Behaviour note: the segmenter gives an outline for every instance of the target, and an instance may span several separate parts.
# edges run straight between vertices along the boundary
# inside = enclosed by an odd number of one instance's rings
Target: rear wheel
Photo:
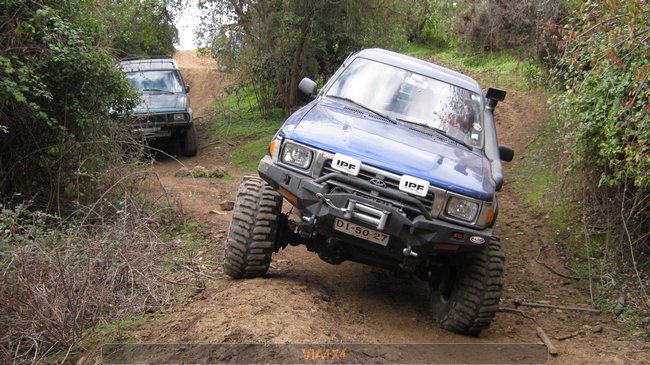
[[[274,245],[278,237],[278,227],[280,219],[282,204],[282,197],[260,178],[248,177],[240,184],[233,211],[233,217],[229,228],[225,247],[224,264],[224,272],[232,278],[249,278],[263,276],[269,268]]]
[[[180,151],[182,155],[186,156],[191,157],[196,155],[198,150],[197,137],[196,128],[193,122],[187,129],[186,127],[185,133],[180,136]]]
[[[472,335],[477,335],[483,330],[488,328],[498,308],[503,284],[503,268],[504,256],[497,238],[493,238],[488,247],[484,250],[466,253],[456,265],[449,265],[439,272],[437,277],[432,282],[432,306],[433,316],[442,328],[458,333]]]

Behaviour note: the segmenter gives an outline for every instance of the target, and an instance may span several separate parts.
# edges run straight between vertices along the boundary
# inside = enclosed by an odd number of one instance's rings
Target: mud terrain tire
[[[469,335],[477,335],[483,330],[488,328],[498,308],[503,284],[503,268],[504,256],[498,239],[493,239],[486,250],[466,253],[458,266],[448,269],[447,278],[432,289],[432,309],[434,317],[441,327],[452,332]]]
[[[260,178],[250,177],[244,179],[240,185],[237,195],[225,246],[224,265],[224,272],[234,279],[259,277],[265,274],[269,267],[274,244],[278,236],[278,227],[282,204],[282,197]]]
[[[193,122],[185,131],[180,138],[180,151],[183,156],[191,157],[196,156],[198,151],[197,136],[196,128]]]

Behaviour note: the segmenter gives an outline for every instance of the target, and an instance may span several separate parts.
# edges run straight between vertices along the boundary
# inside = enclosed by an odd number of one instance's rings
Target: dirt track
[[[202,342],[273,343],[539,343],[534,329],[541,326],[551,338],[581,330],[585,333],[564,341],[553,340],[560,353],[548,363],[592,363],[613,364],[650,363],[649,344],[622,331],[611,316],[545,309],[519,308],[533,320],[512,312],[498,313],[489,329],[476,338],[461,336],[436,328],[429,315],[429,293],[425,283],[394,278],[390,273],[348,262],[335,266],[323,262],[302,246],[289,248],[275,255],[267,278],[247,280],[231,280],[221,274],[217,280],[209,281],[206,290],[193,298],[161,313],[137,330],[135,336],[138,341],[152,343]],[[547,247],[542,256],[547,263],[561,271],[566,271],[555,249],[554,234],[541,218],[534,217],[515,199],[507,183],[500,197],[501,209],[496,232],[501,237],[506,255],[505,283],[501,307],[512,308],[512,299],[578,307],[589,307],[589,298],[575,288],[574,282],[551,273],[535,261],[541,245]],[[179,160],[187,166],[224,167],[235,179],[225,180],[181,178],[172,176],[181,166],[170,158],[158,161],[156,168],[166,189],[180,198],[185,213],[200,223],[200,229],[213,237],[213,250],[220,258],[230,214],[211,214],[222,200],[234,198],[240,177],[247,173],[227,164],[230,146],[206,146],[196,158]],[[531,142],[536,125],[546,120],[545,97],[532,92],[527,94],[510,93],[496,110],[500,141],[513,147],[517,154],[514,164],[522,163],[523,149]],[[208,60],[198,58],[184,51],[177,59],[192,88],[192,100],[195,117],[205,115],[208,103],[221,92],[225,79]],[[598,326],[603,329],[599,332],[591,331]],[[199,131],[208,131],[199,124]],[[207,122],[199,117],[198,124]]]

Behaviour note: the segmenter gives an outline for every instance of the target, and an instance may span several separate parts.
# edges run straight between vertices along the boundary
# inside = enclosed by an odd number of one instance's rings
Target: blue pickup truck
[[[259,162],[258,177],[245,177],[239,189],[225,247],[224,271],[233,278],[257,277],[266,274],[273,253],[290,245],[305,245],[327,263],[337,264],[347,260],[391,270],[406,276],[425,279],[432,288],[432,310],[434,318],[443,328],[459,333],[477,335],[489,325],[498,308],[503,282],[503,252],[493,230],[499,207],[496,193],[503,185],[502,161],[511,161],[514,153],[511,148],[498,143],[493,113],[495,106],[505,98],[505,91],[490,89],[484,94],[477,82],[463,74],[411,57],[380,49],[367,49],[350,55],[319,93],[313,80],[303,79],[298,88],[313,100],[289,117],[270,142],[267,155]],[[281,210],[284,200],[293,206],[291,216]]]

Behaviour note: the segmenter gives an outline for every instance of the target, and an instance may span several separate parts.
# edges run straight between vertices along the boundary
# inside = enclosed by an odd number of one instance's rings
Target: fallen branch
[[[601,312],[600,310],[591,308],[577,307],[560,306],[548,304],[537,303],[527,302],[523,302],[517,299],[513,299],[512,302],[516,307],[521,306],[541,308],[549,308],[565,310],[574,311],[582,311],[596,314],[600,314]]]
[[[549,352],[552,356],[557,356],[558,352],[557,348],[555,347],[549,338],[545,333],[541,327],[537,327],[536,331],[538,336],[546,346]]]
[[[521,315],[522,317],[535,321],[535,318],[531,316],[520,310],[519,310],[512,308],[502,308],[500,307],[498,311],[501,312],[512,313],[516,313]]]
[[[579,330],[569,334],[556,337],[556,339],[561,341],[564,340],[572,338],[585,333],[583,332],[585,331]]]
[[[540,260],[539,259],[540,256],[543,248],[545,248],[544,244],[540,245],[538,253],[535,262],[543,266],[549,270],[552,273],[559,276],[567,279],[576,280],[589,280],[589,278],[564,274],[556,270],[552,267],[546,263]],[[600,280],[600,278],[598,277],[593,277],[590,279],[595,280]]]
[[[196,270],[188,266],[183,264],[178,264],[182,267],[191,272],[195,274],[200,275],[213,280],[218,280],[218,278],[214,276],[210,275],[199,270]]]

